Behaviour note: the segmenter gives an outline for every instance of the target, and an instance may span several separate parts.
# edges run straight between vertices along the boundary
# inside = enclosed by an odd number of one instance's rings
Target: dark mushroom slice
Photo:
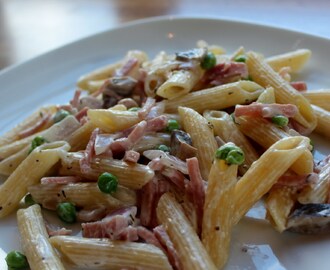
[[[196,48],[198,49],[193,49],[188,51],[176,53],[176,60],[185,62],[194,61],[202,61],[205,57],[206,56],[208,51],[207,48]]]
[[[170,153],[170,154],[175,156],[185,161],[188,157],[189,158],[196,156],[197,150],[196,148],[192,146],[192,142],[191,138],[189,134],[181,130],[173,130],[171,134]]]
[[[113,77],[108,80],[102,87],[104,87],[105,88],[103,92],[103,108],[108,108],[115,105],[118,101],[124,97],[129,97],[131,96],[133,91],[137,84],[137,82],[134,78],[127,76],[123,76],[121,77]]]
[[[317,234],[326,232],[330,232],[330,204],[305,204],[295,209],[293,213],[289,216],[287,224],[288,229],[286,230],[293,232],[303,234]]]

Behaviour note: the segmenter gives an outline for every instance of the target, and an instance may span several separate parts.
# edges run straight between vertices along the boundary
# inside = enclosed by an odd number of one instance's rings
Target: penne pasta
[[[325,110],[330,111],[330,106],[329,102],[330,96],[330,90],[315,90],[311,91],[307,91],[301,92],[304,97],[309,100],[310,103],[314,105],[324,109]]]
[[[160,198],[157,208],[157,216],[160,222],[164,227],[173,243],[174,247],[178,253],[184,269],[209,269],[207,270],[217,269],[208,254],[193,228],[184,213],[180,205],[171,194],[167,193]]]
[[[48,234],[42,216],[41,209],[39,205],[35,204],[36,205],[31,206],[26,209],[20,209],[17,213],[17,217],[18,227],[20,234],[22,247],[26,256],[28,260],[29,264],[31,270],[51,270],[56,269],[58,270],[65,269],[60,259],[53,248],[49,242]]]
[[[256,101],[257,103],[261,103],[268,104],[276,103],[275,95],[274,90],[272,87],[267,87],[264,92],[262,92]]]
[[[313,105],[312,106],[317,119],[317,124],[315,130],[315,132],[327,138],[330,138],[330,112],[323,109],[317,106]]]

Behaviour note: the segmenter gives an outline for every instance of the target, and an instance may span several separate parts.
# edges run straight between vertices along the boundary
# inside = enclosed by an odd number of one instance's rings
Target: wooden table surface
[[[306,32],[330,38],[330,0],[252,0],[248,1],[244,0],[151,0],[15,0],[0,0],[0,70],[11,65],[16,64],[73,41],[120,25],[126,22],[149,17],[169,15],[182,16],[207,16],[247,21],[288,28]]]

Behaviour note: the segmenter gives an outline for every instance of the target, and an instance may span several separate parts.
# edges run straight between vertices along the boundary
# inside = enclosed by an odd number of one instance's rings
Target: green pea
[[[235,164],[240,165],[244,162],[245,158],[244,152],[238,147],[234,144],[232,143],[228,143],[224,145],[217,149],[215,155],[217,159],[221,159],[226,161],[227,164]]]
[[[74,223],[76,220],[76,209],[74,205],[72,203],[68,202],[58,203],[56,210],[58,215],[61,220],[67,223]]]
[[[116,192],[118,184],[118,180],[116,176],[110,173],[106,172],[105,172],[98,177],[98,186],[100,190],[104,193],[108,193],[109,194],[115,192]]]
[[[54,123],[57,123],[61,121],[65,118],[70,115],[70,112],[67,111],[63,109],[59,109],[61,110],[57,111],[53,118]]]
[[[36,148],[41,145],[47,142],[47,141],[44,137],[40,136],[37,136],[32,140],[31,145],[29,152],[30,153]]]
[[[139,107],[132,107],[128,109],[128,111],[135,112],[141,110],[141,108]]]
[[[276,124],[277,126],[282,127],[287,126],[288,122],[289,124],[289,119],[286,117],[282,115],[277,115],[271,118],[272,123]]]
[[[211,52],[208,52],[204,58],[203,59],[201,63],[201,67],[206,70],[213,68],[216,64],[216,59],[215,55]]]
[[[171,132],[172,131],[176,129],[179,129],[180,127],[178,121],[174,119],[169,119],[167,123],[167,125],[166,130]]]
[[[310,139],[310,151],[313,152],[314,152],[315,146],[314,142]]]
[[[18,251],[15,251],[15,250],[8,253],[5,259],[7,264],[8,268],[13,269],[25,269],[29,267],[29,265],[26,256]]]
[[[170,147],[169,147],[165,145],[159,145],[158,150],[160,150],[164,152],[170,152]]]
[[[236,56],[234,59],[235,62],[241,62],[245,63],[247,59],[246,55],[241,54],[241,55]]]
[[[36,203],[33,198],[31,194],[30,193],[28,194],[24,197],[24,202],[26,206],[30,206],[35,204]]]

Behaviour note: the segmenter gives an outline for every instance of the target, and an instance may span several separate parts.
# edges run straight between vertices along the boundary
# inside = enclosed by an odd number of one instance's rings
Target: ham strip
[[[18,135],[20,139],[25,138],[31,135],[36,133],[38,131],[50,120],[51,116],[50,114],[46,113],[42,113],[41,118],[32,126],[20,132],[19,133]]]
[[[134,58],[130,58],[120,69],[116,70],[114,77],[115,76],[127,76],[130,72],[138,63],[139,62],[138,59]]]
[[[128,162],[137,163],[140,157],[140,153],[133,150],[129,150],[125,152],[124,161]]]
[[[306,91],[307,90],[307,86],[306,82],[302,81],[298,81],[294,82],[291,82],[290,85],[295,89],[300,92]]]
[[[154,233],[145,228],[141,226],[138,226],[137,229],[137,233],[140,238],[145,242],[149,244],[151,244],[161,249],[163,249],[160,243],[154,234]]]
[[[72,100],[71,99],[70,103],[72,107],[77,109],[79,105],[79,102],[81,94],[82,93],[81,90],[76,90],[74,94],[74,96]]]
[[[293,117],[298,113],[298,109],[295,105],[289,104],[267,104],[257,103],[255,102],[248,105],[236,105],[235,110],[235,117],[245,116],[258,117],[270,118],[277,115],[282,115],[288,117]]]
[[[91,167],[91,161],[93,157],[95,154],[94,147],[96,138],[99,133],[99,128],[96,128],[92,133],[89,141],[84,152],[84,155],[82,159],[81,158],[79,162],[80,164],[80,168],[82,173],[87,173],[90,171]]]
[[[202,225],[203,213],[205,198],[205,190],[203,180],[200,172],[198,159],[196,157],[192,157],[194,158],[187,159],[187,163],[188,171],[190,179],[186,187],[187,196],[190,201],[194,206],[196,212],[197,218],[197,233],[199,234],[201,233]]]
[[[168,120],[168,117],[164,115],[161,115],[154,118],[150,119],[147,120],[147,132],[155,132],[162,131],[166,128]]]
[[[285,186],[288,187],[294,187],[299,188],[299,189],[309,185],[312,185],[317,183],[319,178],[318,179],[318,174],[314,173],[310,173],[312,174],[302,175],[294,175],[286,174],[280,177],[279,179],[275,185],[277,187]]]
[[[99,207],[101,208],[93,209],[84,209],[77,212],[77,218],[79,221],[88,222],[96,221],[101,219],[105,217],[106,213],[106,208],[104,207]]]
[[[138,112],[138,117],[141,119],[145,119],[147,115],[148,115],[152,108],[155,104],[156,103],[155,99],[154,99],[150,97],[148,97],[143,106]]]

